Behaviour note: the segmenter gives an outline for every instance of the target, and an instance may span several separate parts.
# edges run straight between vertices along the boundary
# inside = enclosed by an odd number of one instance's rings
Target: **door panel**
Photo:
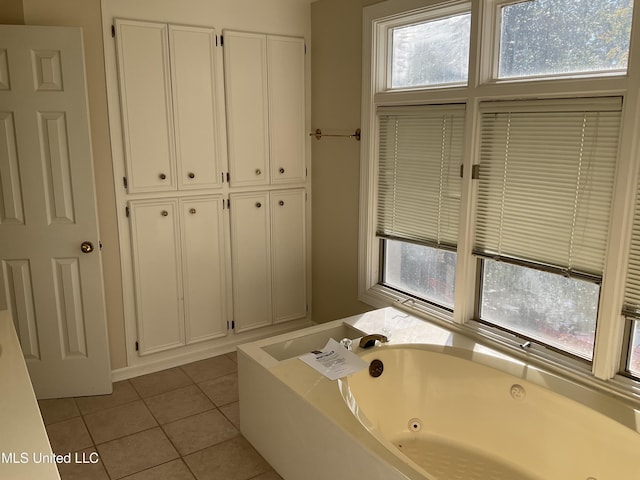
[[[306,140],[305,127],[304,39],[290,37],[268,36],[268,70],[270,133],[270,149],[271,183],[276,184],[284,184],[304,181],[305,175],[305,144]]]
[[[175,177],[175,149],[173,135],[173,118],[171,98],[170,72],[167,25],[125,20],[116,20],[115,24],[117,29],[116,40],[122,114],[125,160],[128,179],[128,189],[129,193],[174,190],[177,184]]]
[[[89,126],[81,29],[65,27],[0,26],[0,173],[1,177],[0,252],[2,263],[2,288],[17,329],[36,394],[41,398],[111,393],[111,375],[108,352],[106,322]],[[96,246],[84,254],[80,247],[84,240]]]
[[[138,329],[139,354],[144,355],[184,345],[183,311],[181,302],[182,282],[179,253],[179,216],[178,199],[165,199],[163,200],[142,200],[129,202],[130,212],[134,274],[134,285],[136,297],[136,314]]]
[[[305,189],[288,190],[271,192],[271,219],[274,320],[275,323],[306,317],[306,267],[305,214]]]
[[[216,107],[215,88],[216,83],[214,58],[215,52],[215,31],[211,29],[170,25],[169,30],[176,151],[180,189],[188,189],[220,186],[222,180],[219,164],[217,129],[215,118]]]
[[[233,280],[233,298],[235,326],[236,333],[271,324],[272,312],[271,301],[270,239],[269,230],[269,197],[267,191],[258,193],[236,194],[231,195],[232,260]]]
[[[225,82],[229,165],[232,186],[265,185],[269,183],[269,138],[267,80],[266,35],[232,32],[224,32],[225,43],[224,50]]]

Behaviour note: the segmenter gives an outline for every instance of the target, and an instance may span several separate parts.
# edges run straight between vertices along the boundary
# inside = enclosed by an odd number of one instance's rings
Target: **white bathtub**
[[[240,423],[242,433],[286,480],[425,480],[640,480],[640,409],[637,403],[614,397],[539,369],[395,309],[389,308],[239,346]],[[366,370],[339,381],[330,381],[295,357],[302,352],[323,347],[328,337],[354,336],[383,331],[391,332],[391,344],[354,351],[368,361],[379,358],[385,367],[381,376],[373,379]]]
[[[409,462],[427,478],[477,480],[555,479],[570,480],[619,480],[640,478],[640,434],[601,413],[543,387],[478,362],[496,363],[500,361],[493,357],[482,358],[482,354],[473,354],[473,361],[463,358],[471,356],[468,351],[447,347],[434,351],[418,346],[383,347],[361,354],[366,361],[380,360],[384,366],[383,374],[374,379],[366,370],[340,381],[343,397],[361,423],[391,452]]]

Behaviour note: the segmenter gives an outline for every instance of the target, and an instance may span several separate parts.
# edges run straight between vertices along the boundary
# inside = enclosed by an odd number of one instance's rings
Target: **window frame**
[[[479,102],[541,98],[566,98],[619,96],[623,98],[622,126],[609,235],[607,251],[602,282],[593,361],[588,363],[534,343],[525,351],[528,358],[609,391],[640,398],[640,379],[626,377],[620,363],[625,362],[623,344],[628,324],[621,312],[637,178],[640,167],[640,142],[633,137],[640,127],[640,60],[634,60],[633,52],[640,51],[640,1],[634,4],[629,60],[626,74],[575,75],[561,78],[496,79],[499,33],[495,30],[498,8],[514,1],[496,0],[447,1],[437,0],[389,0],[363,8],[363,51],[362,128],[359,245],[359,300],[378,308],[400,304],[417,315],[441,324],[452,330],[509,350],[516,355],[523,355],[522,338],[478,321],[478,309],[481,259],[472,254],[473,249],[477,183],[470,178],[473,165],[478,162]],[[389,105],[411,105],[466,102],[465,143],[463,157],[463,176],[454,306],[453,313],[380,285],[380,241],[375,234],[375,214],[377,175],[377,107]],[[389,27],[402,25],[403,19],[426,12],[435,16],[439,8],[459,8],[471,6],[471,32],[468,82],[466,86],[417,88],[391,91],[386,88],[384,66],[389,54],[385,40]]]

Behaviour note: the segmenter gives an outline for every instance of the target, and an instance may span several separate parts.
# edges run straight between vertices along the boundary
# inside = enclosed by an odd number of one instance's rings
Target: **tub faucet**
[[[388,338],[384,335],[380,334],[371,334],[362,337],[359,343],[359,347],[364,349],[372,347],[375,345],[376,341],[380,341],[382,343],[388,342]]]

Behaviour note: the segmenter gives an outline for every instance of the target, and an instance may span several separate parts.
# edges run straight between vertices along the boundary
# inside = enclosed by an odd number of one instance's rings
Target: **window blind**
[[[602,275],[607,238],[621,121],[621,98],[616,98],[503,102],[487,102],[481,105],[481,130],[480,161],[475,246],[475,254],[506,260],[516,260],[538,264],[568,275],[585,275],[598,278]]]
[[[632,232],[625,291],[623,311],[624,315],[640,318],[640,189],[637,190],[635,204],[635,210],[632,227]]]
[[[378,110],[379,129],[377,219],[377,236],[400,239],[431,246],[454,248],[457,242],[461,188],[460,167],[462,163],[465,105],[432,105],[415,107],[385,107]]]

